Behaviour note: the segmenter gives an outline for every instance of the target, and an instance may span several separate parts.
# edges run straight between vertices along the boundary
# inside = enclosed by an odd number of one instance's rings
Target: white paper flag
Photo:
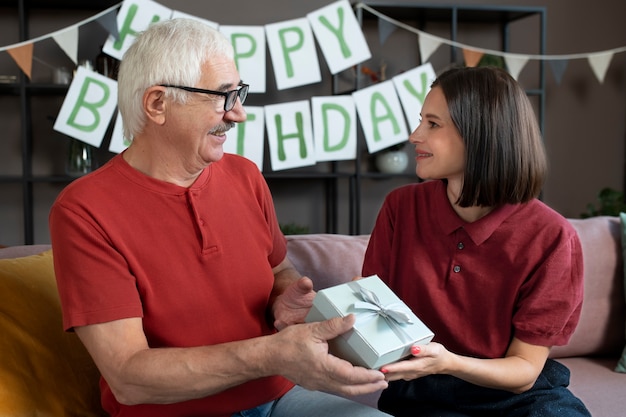
[[[416,129],[420,121],[420,115],[424,100],[427,94],[430,90],[431,85],[436,78],[436,74],[431,63],[427,63],[395,76],[392,80],[399,96],[405,115],[409,125],[409,131]]]
[[[236,123],[234,128],[227,132],[227,139],[223,146],[224,152],[236,154],[243,156],[254,162],[261,171],[263,169],[264,151],[264,135],[265,131],[264,118],[264,107],[246,106],[245,110],[247,114],[247,118],[245,122],[241,123]]]
[[[314,141],[317,161],[328,161],[351,160],[356,158],[357,136],[356,110],[353,97],[344,95],[312,97],[311,102],[313,123]]]
[[[119,32],[119,39],[117,40],[111,35],[108,37],[102,50],[105,53],[121,61],[123,56],[126,51],[134,41],[137,34],[145,29],[152,23],[157,21],[168,20],[172,14],[172,10],[156,2],[149,0],[125,0],[122,4],[117,16],[117,20]]]
[[[516,81],[520,73],[528,61],[529,59],[528,57],[520,54],[504,54],[504,59],[509,73]]]
[[[313,165],[316,163],[312,132],[310,106],[308,100],[278,104],[265,106],[266,123],[271,165],[273,171]]]
[[[614,53],[610,51],[606,52],[594,53],[590,54],[588,58],[589,63],[593,71],[600,83],[603,83],[606,72],[611,61]]]
[[[331,74],[336,74],[371,58],[371,53],[360,26],[348,1],[341,0],[310,13],[307,16]]]
[[[120,153],[124,151],[130,144],[132,142],[124,137],[123,128],[123,123],[122,118],[119,112],[117,114],[113,131],[109,146],[109,151],[113,153]]]
[[[250,93],[266,93],[266,46],[265,31],[263,26],[221,26],[220,30],[230,41],[235,51],[235,62],[238,69],[241,80],[250,86]]]
[[[266,25],[265,27],[268,45],[273,65],[278,90],[286,89],[321,82],[321,75],[312,32],[307,19],[302,18]]]
[[[380,150],[405,141],[408,139],[408,133],[399,99],[394,87],[393,82],[390,80],[356,91],[352,95],[355,101],[357,110],[361,123],[369,152],[374,153]]]
[[[80,66],[70,86],[54,125],[55,130],[99,148],[117,105],[117,81]]]
[[[423,32],[419,32],[418,39],[421,61],[423,63],[427,62],[430,57],[434,52],[442,43],[440,39],[436,37]]]
[[[78,38],[79,36],[78,27],[70,27],[69,29],[59,33],[53,35],[53,38],[58,45],[75,64],[77,64],[77,60]]]

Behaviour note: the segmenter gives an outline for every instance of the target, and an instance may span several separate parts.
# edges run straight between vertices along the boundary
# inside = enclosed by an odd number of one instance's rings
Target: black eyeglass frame
[[[237,96],[240,100],[242,105],[243,105],[247,97],[249,89],[249,84],[241,83],[238,89],[231,90],[226,92],[183,86],[167,84],[160,84],[161,87],[181,89],[190,92],[216,95],[225,97],[224,106],[224,111],[227,112],[232,110],[236,104]]]

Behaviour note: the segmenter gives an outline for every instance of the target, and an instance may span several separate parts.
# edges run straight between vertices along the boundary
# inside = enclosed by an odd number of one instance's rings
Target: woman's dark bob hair
[[[544,146],[534,110],[524,90],[505,70],[489,67],[453,68],[442,73],[431,86],[441,88],[447,103],[451,118],[464,142],[466,149],[466,162],[463,186],[457,203],[462,207],[477,206],[490,207],[527,202],[539,196],[547,174],[547,162]]]

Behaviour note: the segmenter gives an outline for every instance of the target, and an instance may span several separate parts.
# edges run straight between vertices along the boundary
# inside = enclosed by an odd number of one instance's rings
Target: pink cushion
[[[369,239],[369,235],[352,236],[331,234],[309,234],[305,235],[287,235],[289,257],[300,273],[312,279],[317,290],[349,281],[356,276],[360,276],[364,255]]]
[[[617,358],[624,345],[624,324],[626,320],[626,310],[623,285],[623,270],[621,254],[621,236],[620,221],[618,217],[603,216],[585,219],[569,219],[580,236],[583,249],[585,286],[585,294],[580,322],[568,345],[560,347],[553,347],[551,357],[564,357],[594,355],[609,355]]]
[[[595,358],[577,357],[557,359],[571,370],[570,390],[586,405],[592,416],[615,416],[622,415],[626,406],[626,399],[624,395],[626,384],[626,374],[612,372],[615,365],[615,358]]]

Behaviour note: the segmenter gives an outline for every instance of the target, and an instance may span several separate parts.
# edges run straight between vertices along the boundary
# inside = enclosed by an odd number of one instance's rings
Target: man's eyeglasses
[[[247,97],[249,89],[249,85],[241,83],[239,89],[237,89],[225,92],[182,86],[166,84],[162,84],[159,86],[163,87],[180,89],[191,92],[201,93],[221,96],[225,97],[224,108],[225,112],[231,111],[234,107],[238,96],[242,104],[244,103]]]

